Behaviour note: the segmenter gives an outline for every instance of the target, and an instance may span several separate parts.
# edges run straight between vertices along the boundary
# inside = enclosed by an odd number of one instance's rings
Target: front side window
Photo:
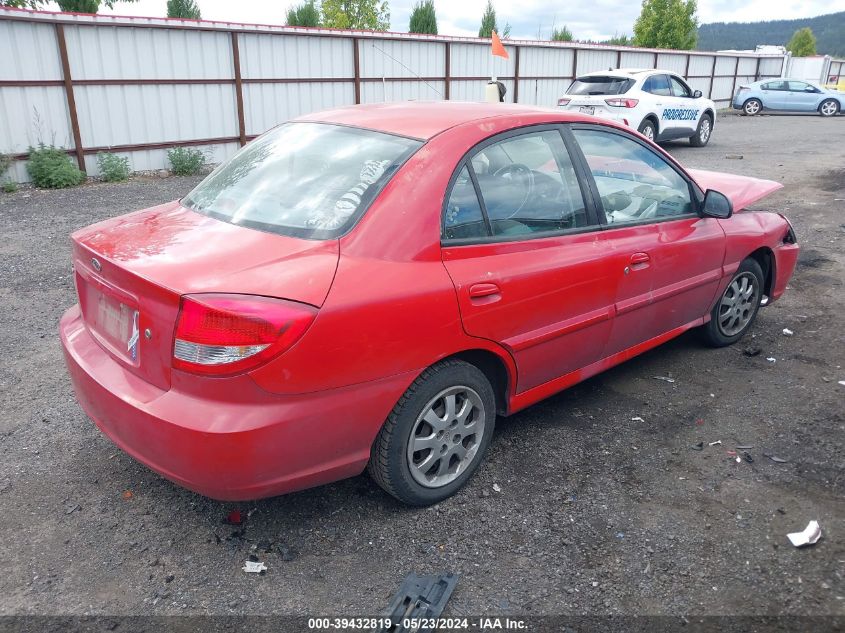
[[[652,94],[664,96],[672,96],[669,80],[667,75],[659,74],[661,75],[653,75],[646,80],[643,86],[643,90]]]
[[[327,124],[302,122],[282,125],[253,141],[213,172],[182,200],[183,205],[200,213],[234,224],[270,232],[313,239],[329,239],[337,237],[353,226],[379,192],[405,160],[422,145],[421,141],[368,130]]]
[[[666,219],[695,212],[695,207],[688,182],[658,154],[630,138],[615,133],[596,130],[577,129],[573,132],[584,154],[596,184],[608,223],[613,225],[624,223]]]
[[[794,92],[801,92],[810,91],[807,89],[811,89],[810,85],[804,82],[798,81],[793,81],[791,80],[786,82],[788,90]]]
[[[670,80],[672,87],[673,92],[675,97],[684,97],[688,98],[692,96],[692,94],[688,86],[677,78],[670,76]]]
[[[476,181],[482,210],[492,236],[510,237],[562,231],[590,226],[582,194],[574,168],[560,134],[556,129],[513,136],[486,146],[472,156],[466,169],[471,169]],[[450,197],[450,206],[454,197],[462,196],[461,175]]]

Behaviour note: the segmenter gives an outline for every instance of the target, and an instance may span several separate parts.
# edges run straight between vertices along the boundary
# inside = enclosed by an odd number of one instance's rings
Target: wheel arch
[[[655,128],[656,133],[659,134],[660,132],[660,124],[659,119],[655,113],[648,113],[642,120],[638,128],[646,121],[651,121]]]
[[[712,108],[708,107],[704,109],[702,116],[709,116],[711,121],[711,125],[712,127],[715,123],[715,113]]]
[[[760,266],[764,275],[763,294],[770,298],[774,286],[775,272],[775,261],[773,251],[768,247],[760,247],[748,255],[747,258],[754,259]]]
[[[477,367],[487,377],[494,391],[497,413],[501,415],[508,415],[511,391],[516,382],[515,368],[511,359],[506,360],[499,353],[483,348],[474,348],[457,352],[440,360],[458,359]]]

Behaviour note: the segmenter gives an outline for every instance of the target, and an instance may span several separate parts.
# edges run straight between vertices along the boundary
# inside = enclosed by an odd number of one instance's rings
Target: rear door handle
[[[501,294],[500,288],[495,283],[478,283],[472,285],[469,290],[469,295],[471,299],[476,299],[491,298]]]

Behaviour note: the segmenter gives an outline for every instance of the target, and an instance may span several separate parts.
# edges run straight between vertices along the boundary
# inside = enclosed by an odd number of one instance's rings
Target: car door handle
[[[631,255],[630,260],[630,266],[632,270],[639,270],[648,267],[650,263],[650,257],[648,253],[642,252],[638,252]]]
[[[471,299],[481,299],[498,297],[502,294],[499,286],[493,283],[478,283],[472,285],[469,290],[469,295]]]

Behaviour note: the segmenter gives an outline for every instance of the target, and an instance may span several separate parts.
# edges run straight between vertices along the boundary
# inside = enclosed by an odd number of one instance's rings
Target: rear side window
[[[785,90],[785,82],[781,81],[773,81],[775,82],[770,82],[762,85],[762,89],[769,90]]]
[[[312,239],[329,239],[337,237],[352,227],[405,160],[422,145],[422,141],[362,129],[326,124],[302,122],[285,124],[256,139],[213,172],[181,201],[183,205],[196,211],[233,224],[270,232]]]
[[[487,228],[475,188],[469,173],[468,167],[464,166],[454,184],[445,210],[444,225],[445,239],[467,239],[488,236]]]
[[[646,80],[643,86],[643,90],[652,94],[664,96],[672,96],[668,75],[660,75],[653,75]]]
[[[631,79],[608,76],[590,76],[577,78],[570,86],[567,91],[567,94],[574,95],[612,95],[623,94],[627,92],[635,82]]]

